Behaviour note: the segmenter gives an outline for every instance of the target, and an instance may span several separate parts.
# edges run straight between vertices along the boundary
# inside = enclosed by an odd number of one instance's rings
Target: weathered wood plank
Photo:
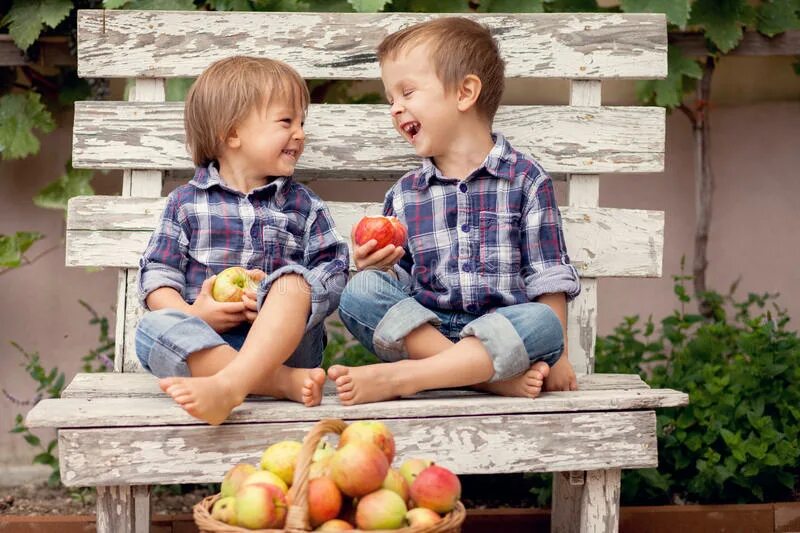
[[[139,365],[133,350],[134,342],[133,336],[135,329],[128,327],[129,323],[125,318],[132,312],[138,312],[139,305],[137,299],[132,297],[137,296],[136,286],[131,283],[132,278],[137,276],[137,269],[123,269],[119,272],[117,285],[117,309],[115,333],[115,371],[125,372],[132,361]],[[163,183],[164,172],[153,170],[124,169],[121,195],[124,197],[160,197]],[[163,102],[166,97],[166,87],[164,78],[153,78],[143,79],[134,79],[128,92],[128,100],[136,102]]]
[[[559,473],[554,476],[554,481],[559,480],[554,484],[553,505],[551,520],[551,533],[617,533],[619,524],[620,470],[614,468],[585,472],[585,482],[581,485],[572,485],[566,477],[567,473]]]
[[[233,410],[226,423],[231,425],[272,421],[304,421],[331,418],[367,419],[396,417],[398,413],[416,417],[450,416],[455,417],[522,413],[536,413],[640,410],[686,405],[689,397],[684,393],[668,389],[620,389],[544,393],[535,400],[487,395],[466,397],[458,391],[450,395],[444,393],[435,398],[406,398],[378,403],[353,406],[342,406],[332,398],[317,407],[307,408],[298,403],[267,398],[252,398]],[[167,395],[159,397],[136,398],[135,402],[128,398],[95,398],[50,399],[41,401],[27,414],[26,423],[31,428],[46,427],[66,428],[182,425],[196,425],[200,423],[185,412]]]
[[[147,529],[135,529],[134,499],[131,487],[126,484],[118,485],[103,484],[107,486],[98,486],[96,500],[97,517],[96,526],[98,533],[141,533]],[[86,450],[91,453],[91,446]]]
[[[163,393],[157,385],[157,378],[149,374],[95,373],[78,373],[62,393],[61,398],[83,398],[87,399],[104,398],[131,398],[162,397]],[[579,389],[583,391],[592,390],[644,389],[650,388],[637,374],[578,374]],[[428,393],[433,397],[442,395],[439,391]],[[442,391],[446,396],[454,391]]]
[[[563,225],[571,260],[582,277],[637,277],[660,276],[662,268],[664,212],[607,208],[562,207]],[[69,202],[66,248],[66,266],[136,267],[162,211],[166,200],[162,198],[154,199],[93,196],[72,198]],[[350,230],[364,214],[380,214],[382,203],[327,202],[339,232],[349,242]]]
[[[380,77],[374,49],[385,36],[406,26],[437,16],[429,14],[397,13],[358,14],[334,13],[268,13],[117,11],[81,10],[78,14],[78,61],[80,77],[194,77],[215,60],[238,54],[282,59],[290,63],[306,78],[373,79]],[[488,25],[498,40],[509,77],[564,78],[661,78],[666,76],[667,37],[665,16],[661,14],[585,14],[569,13],[547,14],[506,14],[466,15]]]
[[[567,336],[569,358],[576,372],[592,372],[594,368],[594,358],[597,316],[597,280],[585,277],[581,281],[581,292],[569,305]],[[600,178],[598,174],[569,174],[567,178],[568,206],[582,208],[596,208],[599,204],[599,196]],[[599,109],[601,102],[601,82],[597,80],[570,80],[570,105]],[[567,248],[573,253],[572,248]]]
[[[636,412],[579,413],[445,418],[396,418],[386,421],[396,437],[397,458],[434,456],[437,462],[461,474],[480,473],[535,472],[616,467],[633,468],[656,466],[657,460],[655,413],[651,411]],[[145,484],[199,482],[219,482],[228,468],[238,462],[256,463],[264,449],[270,444],[287,439],[301,439],[311,427],[311,422],[279,422],[271,424],[175,427],[60,430],[59,435],[62,480],[68,486],[120,483]]]
[[[531,154],[550,172],[656,172],[664,170],[665,110],[659,107],[640,107],[502,106],[498,112],[494,125],[519,150]],[[193,166],[185,146],[182,102],[154,103],[107,102],[76,102],[73,136],[73,165],[77,168],[96,168],[185,169]],[[311,105],[306,124],[306,150],[299,162],[298,169],[320,171],[317,177],[342,178],[337,175],[343,171],[359,171],[373,178],[383,173],[403,173],[420,164],[411,146],[394,131],[386,105],[325,105]]]

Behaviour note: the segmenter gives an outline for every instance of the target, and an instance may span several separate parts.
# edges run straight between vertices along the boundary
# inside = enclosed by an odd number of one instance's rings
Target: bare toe
[[[332,365],[328,370],[327,374],[330,379],[336,382],[339,378],[348,374],[348,368],[341,365]]]

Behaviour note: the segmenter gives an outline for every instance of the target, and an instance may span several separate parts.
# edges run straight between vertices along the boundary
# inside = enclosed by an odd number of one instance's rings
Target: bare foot
[[[544,361],[540,361],[533,364],[525,373],[505,381],[483,383],[475,386],[475,388],[503,396],[536,398],[541,392],[544,380],[549,375],[550,367]]]
[[[308,407],[320,405],[322,398],[322,389],[326,378],[325,371],[321,368],[309,369],[303,380],[301,390],[301,402]]]
[[[159,380],[159,385],[163,391],[171,396],[187,413],[212,425],[219,425],[225,420],[232,410],[244,400],[244,395],[237,394],[227,381],[216,375],[209,377],[172,377]]]
[[[398,383],[394,380],[391,365],[396,365],[402,362],[351,367],[340,365],[332,365],[328,371],[328,377],[335,383],[340,402],[344,405],[351,405],[374,402],[392,399],[405,394],[412,394],[417,391],[401,391]]]
[[[270,396],[275,398],[292,400],[310,407],[321,404],[323,386],[325,381],[325,371],[321,368],[310,369],[289,367],[281,365],[272,378],[252,392],[254,394]]]

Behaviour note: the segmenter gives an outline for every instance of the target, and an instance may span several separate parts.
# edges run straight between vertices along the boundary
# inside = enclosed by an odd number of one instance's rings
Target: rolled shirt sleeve
[[[542,171],[539,177],[535,182],[532,193],[528,198],[523,214],[521,238],[522,272],[528,299],[532,301],[543,294],[563,292],[570,301],[580,293],[581,288],[578,273],[569,260],[563,235],[561,215],[557,205],[553,185],[549,176]]]
[[[311,288],[311,310],[306,326],[307,331],[320,323],[338,307],[340,298],[348,279],[349,261],[349,251],[346,243],[336,230],[331,216],[325,204],[315,199],[313,209],[307,221],[304,237],[304,264],[294,263],[285,265],[275,270],[262,280],[259,286],[257,300],[259,311],[273,283],[280,277],[286,274],[300,274]]]
[[[167,287],[174,289],[184,297],[186,283],[185,272],[187,263],[188,247],[189,242],[186,229],[181,219],[176,196],[171,194],[167,199],[167,203],[157,226],[139,263],[139,277],[138,288],[140,304],[147,310],[146,299],[149,294],[158,288]]]

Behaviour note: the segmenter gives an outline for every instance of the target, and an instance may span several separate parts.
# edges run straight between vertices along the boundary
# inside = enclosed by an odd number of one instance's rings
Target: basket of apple
[[[255,531],[263,533],[322,531],[394,531],[400,533],[458,533],[467,513],[460,501],[461,486],[457,475],[427,459],[409,457],[396,468],[391,467],[396,455],[394,437],[385,425],[378,421],[358,421],[348,425],[337,418],[318,421],[302,442],[284,441],[271,445],[264,451],[259,466],[238,463],[228,471],[223,479],[220,493],[206,498],[194,506],[194,520],[201,532],[228,533]],[[339,435],[338,446],[334,446],[323,438],[328,434]]]

